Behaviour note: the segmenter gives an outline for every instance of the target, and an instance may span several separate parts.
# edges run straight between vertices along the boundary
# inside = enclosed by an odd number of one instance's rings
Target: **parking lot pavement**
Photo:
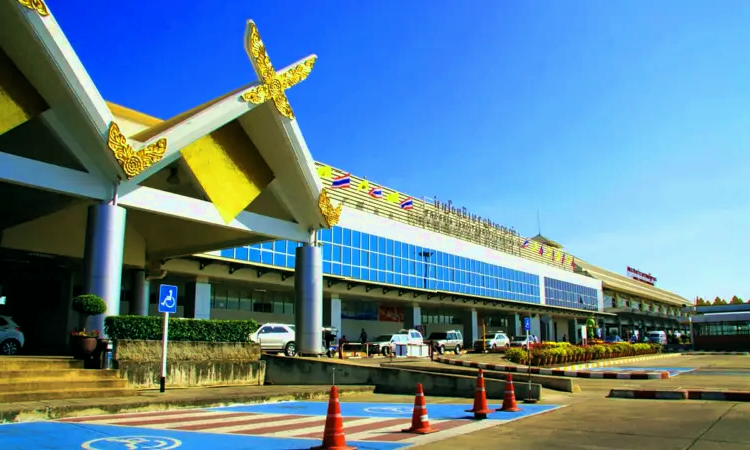
[[[638,401],[609,399],[584,399],[580,397],[566,408],[523,420],[425,445],[424,450],[435,450],[511,448],[515,450],[536,450],[542,448],[553,448],[557,450],[639,450],[648,449],[671,450],[737,450],[750,448],[750,404],[703,402]]]
[[[0,425],[0,449],[45,449],[81,448],[90,450],[185,449],[252,449],[259,448],[273,450],[309,448],[320,444],[326,420],[328,401],[292,401],[207,408],[89,416],[61,419],[57,421],[30,422]],[[400,430],[410,427],[414,397],[395,396],[360,395],[360,401],[342,400],[340,403],[347,443],[363,450],[383,450],[403,448],[435,442],[524,419],[563,407],[562,405],[538,404],[525,406],[521,412],[497,412],[489,415],[488,420],[474,421],[466,411],[472,405],[469,399],[427,398],[430,426],[437,431],[424,435],[404,433]],[[492,403],[490,407],[501,407]]]

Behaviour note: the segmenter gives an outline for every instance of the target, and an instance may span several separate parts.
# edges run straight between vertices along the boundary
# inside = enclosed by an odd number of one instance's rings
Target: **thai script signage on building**
[[[509,253],[514,254],[520,254],[520,235],[514,228],[505,226],[470,212],[464,207],[456,207],[452,201],[439,201],[436,197],[431,201],[424,199],[426,205],[432,205],[423,209],[423,227],[430,230],[450,235]]]
[[[633,279],[644,283],[649,285],[654,286],[657,279],[650,274],[645,273],[628,266],[627,269],[627,276]]]

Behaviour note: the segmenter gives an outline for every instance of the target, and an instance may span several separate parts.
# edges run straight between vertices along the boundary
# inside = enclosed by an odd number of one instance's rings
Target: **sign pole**
[[[165,285],[163,284],[159,286],[159,297],[158,312],[163,313],[163,325],[162,348],[161,362],[160,385],[160,392],[164,394],[167,374],[167,360],[168,338],[169,315],[177,313],[177,295],[178,291],[177,286],[171,285]]]
[[[160,389],[161,394],[165,392],[166,377],[167,371],[167,358],[168,338],[169,312],[164,312],[163,327],[162,347],[161,364]]]
[[[526,400],[525,398],[524,403],[531,403],[529,404],[537,403],[537,400],[532,397],[531,388],[531,366],[530,351],[531,347],[530,334],[530,319],[527,318],[528,322],[526,322],[525,326],[526,330],[527,346],[527,364],[528,372],[527,379],[528,383]]]

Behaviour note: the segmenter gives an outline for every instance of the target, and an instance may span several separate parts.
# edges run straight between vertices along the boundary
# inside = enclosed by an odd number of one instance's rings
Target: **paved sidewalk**
[[[72,399],[11,403],[0,403],[0,422],[15,422],[62,418],[67,417],[123,412],[154,411],[171,409],[213,407],[231,404],[291,400],[328,399],[330,386],[234,386],[232,387],[198,388],[170,389],[163,393],[152,391],[141,391],[139,395],[124,397]],[[340,396],[375,392],[373,386],[339,386]]]

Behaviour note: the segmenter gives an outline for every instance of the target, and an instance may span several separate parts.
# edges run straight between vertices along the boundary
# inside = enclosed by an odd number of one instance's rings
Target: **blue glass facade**
[[[318,231],[318,239],[323,245],[323,270],[325,274],[337,275],[361,280],[415,288],[419,288],[540,304],[539,275],[502,267],[412,244],[401,242],[340,227]],[[300,243],[285,241],[277,241],[244,247],[222,250],[221,256],[281,267],[294,268],[295,249]]]
[[[584,309],[593,311],[598,310],[598,293],[597,289],[578,285],[572,283],[551,278],[545,277],[545,297],[547,305],[571,308]]]

